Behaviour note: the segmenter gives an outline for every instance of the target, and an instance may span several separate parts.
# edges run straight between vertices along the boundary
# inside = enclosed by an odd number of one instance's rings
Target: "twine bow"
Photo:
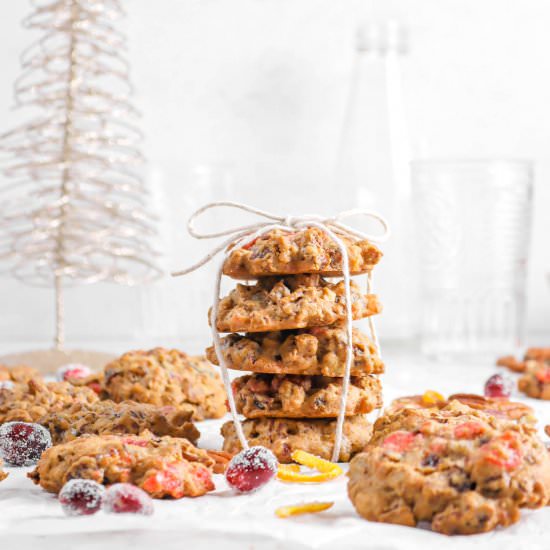
[[[314,226],[326,234],[337,244],[341,253],[345,292],[346,322],[346,359],[339,413],[337,420],[332,461],[338,461],[340,452],[353,354],[352,339],[352,309],[349,262],[347,249],[341,237],[379,242],[383,242],[389,238],[390,232],[388,224],[382,216],[373,211],[362,209],[355,209],[344,211],[333,217],[326,218],[315,214],[296,216],[280,216],[240,203],[228,201],[207,203],[191,215],[187,224],[188,233],[196,239],[212,239],[226,236],[230,236],[198,262],[188,268],[172,273],[173,276],[180,276],[193,272],[212,260],[215,256],[224,251],[223,258],[218,268],[215,286],[214,301],[210,315],[210,322],[215,351],[222,371],[222,377],[228,397],[229,406],[236,432],[243,449],[249,447],[238,416],[227,368],[221,347],[221,342],[217,327],[217,322],[223,266],[226,257],[232,250],[269,232],[277,229],[290,232]],[[234,208],[258,215],[266,220],[211,233],[199,232],[194,225],[197,219],[207,211],[218,208]],[[383,229],[380,234],[374,235],[359,231],[343,223],[342,220],[356,216],[362,216],[379,222]],[[373,320],[370,316],[368,320],[372,339],[378,353],[380,351]],[[372,291],[372,276],[369,271],[367,278],[367,293]]]

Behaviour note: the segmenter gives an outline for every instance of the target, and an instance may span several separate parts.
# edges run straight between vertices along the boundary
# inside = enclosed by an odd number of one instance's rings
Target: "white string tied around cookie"
[[[240,203],[228,201],[220,201],[206,204],[191,215],[187,224],[188,233],[196,239],[211,239],[228,236],[230,237],[216,247],[201,260],[188,268],[172,273],[173,276],[180,276],[193,272],[212,260],[223,251],[223,258],[218,267],[215,286],[214,300],[210,314],[210,323],[215,351],[221,368],[223,381],[227,394],[230,411],[238,438],[243,449],[249,448],[237,411],[233,393],[217,327],[217,323],[223,267],[226,257],[234,250],[276,229],[289,232],[314,227],[324,232],[339,248],[342,259],[342,269],[345,291],[346,325],[346,358],[339,413],[337,420],[332,460],[337,462],[340,454],[353,355],[352,326],[353,319],[351,293],[351,279],[347,249],[340,237],[378,242],[385,242],[390,236],[389,224],[382,216],[373,211],[362,209],[355,209],[344,211],[333,217],[327,218],[314,214],[298,216],[280,216]],[[207,211],[216,208],[232,208],[255,214],[266,220],[210,233],[199,232],[194,225],[197,219]],[[342,220],[356,216],[362,216],[379,222],[383,229],[381,234],[373,235],[359,231],[343,223]],[[372,340],[377,352],[381,356],[379,344],[373,319],[369,315],[368,320]],[[370,295],[372,289],[372,275],[370,270],[367,276],[367,291]]]

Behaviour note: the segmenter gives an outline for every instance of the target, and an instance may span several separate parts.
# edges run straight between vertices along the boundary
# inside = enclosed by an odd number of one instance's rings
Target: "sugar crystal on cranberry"
[[[81,379],[91,375],[92,371],[87,365],[76,363],[70,363],[60,367],[57,371],[57,379],[60,381],[66,381],[72,378],[75,379]]]
[[[152,499],[145,491],[134,485],[127,483],[118,483],[111,486],[106,490],[103,502],[104,510],[109,513],[130,513],[146,515],[152,515],[154,511],[154,507]]]
[[[225,473],[226,480],[230,486],[240,492],[249,492],[254,491],[265,485],[274,478],[277,473],[278,466],[278,462],[274,454],[267,448],[260,446],[255,446],[241,452],[232,458]]]
[[[64,512],[68,516],[89,515],[94,514],[100,510],[102,505],[102,500],[106,489],[100,484],[92,480],[84,479],[72,479],[65,484],[59,494],[58,498]]]
[[[486,381],[484,389],[484,393],[486,397],[508,397],[512,394],[513,386],[513,382],[510,378],[503,376],[499,374],[495,374]]]
[[[52,440],[49,431],[44,427],[38,424],[21,422],[9,422],[0,425],[0,457],[8,464],[14,466],[31,466],[37,463],[44,451],[52,445]]]
[[[13,381],[9,380],[2,380],[4,381],[0,381],[0,391],[3,390],[11,390],[15,387],[15,383]]]

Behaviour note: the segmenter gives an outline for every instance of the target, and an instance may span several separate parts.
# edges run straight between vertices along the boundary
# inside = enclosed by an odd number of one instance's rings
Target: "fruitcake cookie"
[[[37,379],[41,379],[42,377],[38,371],[30,367],[21,365],[17,366],[9,367],[4,365],[0,365],[0,382],[8,381],[15,382],[24,383],[33,378]]]
[[[442,408],[402,409],[394,414],[381,417],[375,424],[373,436],[366,449],[351,461],[349,473],[348,494],[358,513],[369,520],[413,526],[422,521],[431,522],[432,530],[446,534],[473,534],[512,524],[520,518],[520,507],[537,508],[544,506],[550,497],[550,455],[532,426],[499,419],[454,401]]]
[[[281,278],[269,277],[261,279],[254,285],[249,286],[240,284],[226,297],[219,302],[217,329],[221,332],[261,332],[329,325],[345,320],[346,315],[344,282],[330,283],[318,275],[298,275]],[[358,319],[379,313],[381,306],[376,295],[363,295],[357,285],[352,281],[351,286],[352,310],[353,318]]]
[[[67,382],[46,382],[36,379],[32,379],[25,383],[15,383],[11,386],[0,388],[0,423],[12,421],[37,422],[48,413],[65,410],[77,402],[88,404],[96,402],[98,398],[94,391],[86,387],[76,387]]]
[[[429,391],[422,395],[407,396],[398,398],[393,401],[385,411],[385,414],[393,414],[404,408],[429,408],[431,407],[442,408],[448,405],[451,401],[455,400],[474,409],[479,410],[500,418],[505,418],[522,422],[535,423],[536,419],[532,408],[520,402],[514,402],[505,397],[499,398],[494,398],[473,394],[454,394],[445,399],[440,395],[441,399],[434,398],[434,392]]]
[[[203,357],[192,357],[176,349],[157,348],[147,351],[130,351],[106,366],[104,370],[103,392],[111,399],[116,402],[131,400],[141,403],[147,403],[158,406],[187,406],[193,409],[195,420],[222,417],[226,412],[226,394],[219,375]]]
[[[524,373],[518,381],[518,387],[520,391],[531,397],[544,400],[550,400],[550,362],[542,361],[528,360],[526,363],[526,367]]]
[[[337,376],[344,376],[347,347],[345,326],[340,325],[329,327],[314,327],[307,329],[261,333],[249,333],[245,335],[231,334],[221,339],[223,356],[228,369],[251,371],[259,373]],[[378,356],[375,346],[368,337],[357,329],[353,329],[353,357],[351,373],[355,375],[384,373],[384,364]],[[212,345],[206,351],[207,357],[213,364],[219,364],[214,348]]]
[[[316,273],[325,276],[342,276],[342,256],[339,246],[322,230],[313,227],[295,232],[287,232],[280,230],[274,230],[232,251],[224,262],[223,273],[231,278],[248,280],[267,275],[287,275],[309,273]],[[351,275],[356,275],[369,272],[382,256],[381,251],[367,240],[352,240],[348,237],[340,236],[347,249]]]
[[[211,476],[215,462],[205,450],[198,449],[185,438],[157,437],[150,433],[145,432],[138,436],[106,435],[85,435],[71,441],[50,448],[43,453],[36,467],[28,476],[37,484],[47,491],[58,493],[66,482],[72,479],[90,479],[104,485],[110,485],[116,483],[132,483],[149,493],[153,498],[199,496],[215,489]]]
[[[168,435],[174,437],[185,438],[195,444],[201,434],[192,422],[193,410],[168,406],[162,407],[128,401],[117,403],[110,401],[100,401],[92,404],[76,403],[71,407],[63,411],[51,412],[40,419],[39,423],[47,428],[51,434],[54,445],[70,441],[84,434],[100,435],[105,434],[129,434],[137,435],[147,430],[158,436]]]
[[[254,374],[235,379],[232,384],[237,411],[248,418],[271,417],[302,418],[337,418],[340,408],[343,379],[323,376],[313,376]],[[351,376],[346,405],[346,416],[364,414],[382,406],[382,390],[380,382],[376,377],[369,375]]]
[[[263,446],[271,450],[282,464],[292,462],[291,455],[296,450],[302,450],[313,454],[330,461],[333,451],[336,420],[329,419],[297,420],[282,418],[260,418],[246,420],[242,423],[244,434],[250,446]],[[365,416],[359,415],[345,419],[339,461],[348,462],[352,457],[363,449],[370,439],[372,431],[372,426]],[[229,421],[222,426],[221,433],[224,438],[223,450],[230,453],[237,453],[242,449],[235,431],[233,422]]]
[[[511,355],[502,357],[497,360],[497,365],[505,367],[515,372],[525,372],[527,368],[527,361],[535,361],[550,364],[550,348],[533,348],[535,347],[526,349],[523,360],[520,361]]]

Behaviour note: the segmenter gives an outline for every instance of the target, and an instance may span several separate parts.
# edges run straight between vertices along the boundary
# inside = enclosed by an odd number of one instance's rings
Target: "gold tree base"
[[[40,350],[23,352],[0,356],[0,363],[7,366],[24,365],[35,368],[42,373],[53,373],[58,368],[68,363],[79,363],[84,364],[95,370],[101,370],[105,365],[117,356],[107,353],[88,350],[51,350]]]

